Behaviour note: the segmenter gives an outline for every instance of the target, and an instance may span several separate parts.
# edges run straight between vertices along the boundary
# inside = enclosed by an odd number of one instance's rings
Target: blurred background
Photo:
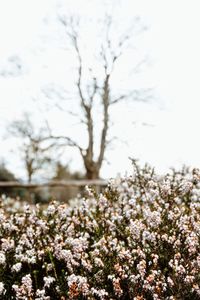
[[[198,1],[120,0],[101,1],[97,0],[14,0],[0,1],[0,34],[1,38],[0,57],[0,181],[17,181],[31,184],[59,180],[105,179],[132,173],[132,166],[129,157],[138,159],[143,163],[148,162],[160,173],[168,171],[170,167],[180,168],[184,165],[199,167],[200,161],[199,153],[200,147],[198,132],[200,127],[199,108],[199,91],[200,50],[199,35],[200,21],[198,15]],[[53,197],[63,199],[70,198],[78,192],[78,188],[60,188],[45,188],[38,192],[37,199]],[[14,188],[14,193],[22,196],[26,196],[26,190]],[[2,188],[1,192],[12,192],[11,188]]]

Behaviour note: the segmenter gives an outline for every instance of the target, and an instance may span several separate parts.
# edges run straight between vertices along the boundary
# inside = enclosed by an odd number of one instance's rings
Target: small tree
[[[47,164],[51,163],[51,159],[50,155],[49,150],[55,146],[55,143],[50,143],[49,139],[48,130],[45,128],[41,128],[38,130],[35,129],[29,115],[25,113],[23,119],[15,121],[10,124],[8,128],[9,133],[14,137],[19,138],[22,142],[20,149],[20,154],[22,158],[27,175],[27,181],[30,183],[32,180],[34,175],[43,168]]]

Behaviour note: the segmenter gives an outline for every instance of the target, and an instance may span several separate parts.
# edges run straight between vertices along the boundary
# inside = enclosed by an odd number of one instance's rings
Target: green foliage
[[[0,166],[0,181],[15,181],[17,180],[14,174],[7,169],[4,163],[1,163]]]
[[[55,180],[61,180],[76,179],[74,180],[84,179],[84,175],[80,172],[78,171],[72,172],[70,169],[69,165],[63,165],[61,162],[57,162],[55,170],[55,174],[52,179]]]
[[[0,166],[0,181],[6,181],[4,182],[11,181],[18,181],[18,180],[12,172],[7,169],[4,163],[1,163]],[[25,191],[23,189],[7,187],[0,187],[0,195],[4,194],[15,197],[16,195],[21,196],[25,195]]]

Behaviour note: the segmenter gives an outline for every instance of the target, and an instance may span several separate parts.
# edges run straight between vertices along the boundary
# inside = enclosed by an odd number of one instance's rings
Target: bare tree
[[[77,60],[77,74],[76,87],[82,115],[77,116],[81,121],[85,127],[87,134],[87,145],[85,148],[76,140],[67,135],[57,136],[51,134],[51,138],[63,141],[66,145],[77,148],[82,158],[86,173],[86,178],[91,179],[96,179],[100,177],[100,171],[105,157],[105,153],[109,143],[108,136],[110,125],[110,110],[112,106],[129,97],[139,100],[140,91],[134,90],[128,93],[123,93],[116,96],[111,89],[111,81],[117,64],[130,40],[132,33],[126,32],[119,37],[117,42],[113,43],[111,30],[112,24],[112,19],[106,16],[104,31],[101,44],[98,50],[98,61],[101,65],[102,75],[96,74],[92,67],[88,67],[81,52],[79,29],[79,20],[73,18],[67,19],[61,16],[60,20],[66,31],[67,36],[70,41]],[[96,134],[94,128],[96,123],[95,108],[98,102],[101,109],[102,127]],[[99,148],[95,151],[95,139],[99,138],[98,142]],[[61,100],[57,105],[62,111]],[[87,77],[83,76],[85,71],[87,72]]]
[[[55,143],[51,143],[49,139],[49,135],[47,130],[45,127],[38,130],[35,129],[28,114],[25,114],[22,120],[13,121],[8,128],[8,132],[14,137],[19,138],[22,142],[19,150],[22,158],[27,175],[28,183],[32,182],[33,176],[44,167],[44,165],[51,163],[51,158],[49,154],[50,149],[55,146]]]

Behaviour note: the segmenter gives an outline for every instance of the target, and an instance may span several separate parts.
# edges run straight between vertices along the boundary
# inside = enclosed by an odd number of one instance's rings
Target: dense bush
[[[5,164],[1,162],[0,165],[0,181],[5,181],[3,182],[10,181],[18,181],[18,180],[13,173],[8,170]],[[3,194],[5,194],[13,197],[18,196],[16,195],[23,196],[25,194],[23,189],[10,187],[0,187],[0,195]]]
[[[200,299],[200,174],[198,170],[191,172],[174,172],[163,177],[156,176],[151,168],[140,169],[135,163],[135,171],[133,176],[126,178],[111,181],[109,185],[103,194],[97,195],[88,188],[88,198],[75,200],[69,205],[52,202],[47,208],[42,210],[39,206],[20,205],[14,200],[6,198],[1,198],[0,221],[1,244],[0,249],[0,293],[2,299],[55,299],[133,299],[137,300],[148,299]]]

